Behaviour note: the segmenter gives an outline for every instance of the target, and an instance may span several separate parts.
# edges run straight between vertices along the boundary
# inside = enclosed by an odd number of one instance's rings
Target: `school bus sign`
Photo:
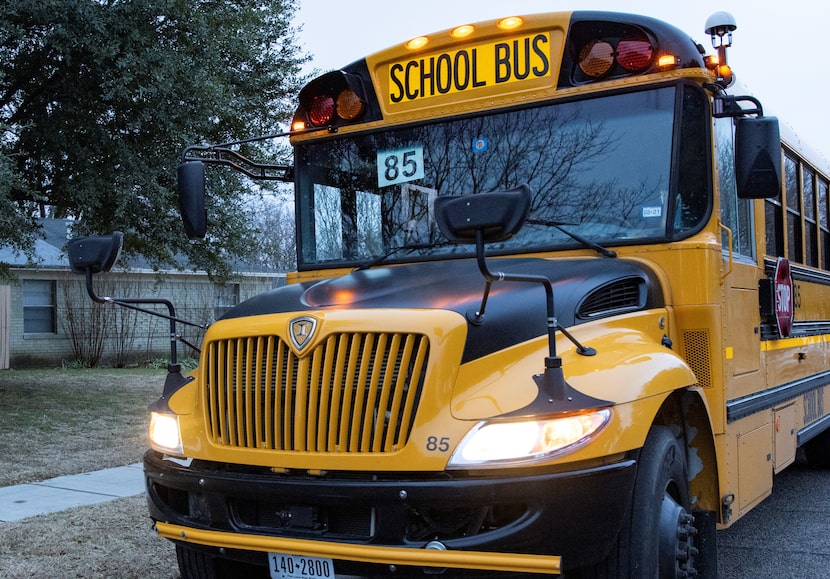
[[[549,77],[552,69],[550,54],[551,35],[548,31],[534,34],[425,55],[390,64],[388,70],[388,102],[393,105],[407,103],[445,95]]]

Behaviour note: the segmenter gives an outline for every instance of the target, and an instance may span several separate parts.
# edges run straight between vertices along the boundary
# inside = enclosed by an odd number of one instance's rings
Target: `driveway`
[[[807,467],[803,461],[799,461],[775,477],[773,494],[752,511],[727,529],[718,533],[720,579],[755,579],[778,578],[819,579],[830,577],[830,470],[814,470]]]

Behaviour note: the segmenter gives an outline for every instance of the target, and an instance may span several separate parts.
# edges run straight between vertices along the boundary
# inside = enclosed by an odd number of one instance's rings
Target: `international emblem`
[[[291,321],[289,325],[289,332],[291,340],[297,350],[302,350],[310,341],[316,329],[317,323],[316,319],[309,317],[301,317]]]

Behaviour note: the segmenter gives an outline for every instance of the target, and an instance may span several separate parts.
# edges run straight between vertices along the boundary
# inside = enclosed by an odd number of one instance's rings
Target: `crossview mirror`
[[[205,202],[205,168],[204,163],[197,161],[187,161],[179,165],[177,189],[179,200],[180,211],[185,231],[189,239],[202,239],[206,236],[207,224],[207,216]]]
[[[176,341],[182,341],[198,352],[197,348],[178,335],[176,328],[176,322],[205,329],[207,326],[178,318],[173,305],[169,300],[161,298],[119,298],[99,296],[93,288],[93,274],[109,271],[117,260],[123,246],[123,233],[117,231],[108,236],[77,238],[68,242],[67,249],[72,273],[85,275],[87,293],[94,302],[102,304],[113,304],[169,320],[171,341],[170,346],[170,363],[168,367],[168,376],[165,382],[164,393],[161,399],[163,402],[169,394],[194,378],[184,378],[181,374],[181,367],[177,361]],[[166,315],[160,312],[142,307],[145,304],[158,304],[166,306],[169,313]]]
[[[492,284],[497,282],[539,283],[545,288],[549,355],[545,358],[544,373],[532,376],[539,389],[539,395],[531,405],[541,405],[546,413],[551,413],[550,401],[557,401],[556,411],[565,413],[582,408],[597,408],[611,405],[611,403],[584,395],[569,385],[565,379],[562,367],[562,358],[557,355],[555,333],[559,331],[576,346],[577,353],[587,356],[595,356],[596,350],[581,343],[556,321],[553,286],[549,278],[543,275],[490,271],[485,256],[485,243],[501,241],[511,237],[522,227],[529,215],[532,195],[530,187],[526,184],[510,190],[463,196],[445,196],[436,198],[434,203],[435,219],[443,234],[451,241],[457,243],[475,242],[477,263],[486,283],[478,310],[467,312],[467,319],[474,327],[485,324],[485,312]]]
[[[522,226],[526,220],[530,210],[531,198],[530,188],[526,185],[522,185],[512,190],[492,192],[474,195],[456,196],[441,196],[436,198],[434,204],[436,222],[447,239],[457,243],[471,243],[476,241],[476,233],[480,232],[484,242],[502,241],[514,235]]]
[[[108,272],[119,257],[123,243],[123,233],[116,231],[110,235],[105,236],[78,238],[69,241],[67,248],[70,266],[73,273],[79,274]]]
[[[778,120],[774,117],[742,117],[736,119],[735,144],[735,170],[737,191],[739,198],[754,199],[777,197],[780,191],[781,181],[781,146]]]

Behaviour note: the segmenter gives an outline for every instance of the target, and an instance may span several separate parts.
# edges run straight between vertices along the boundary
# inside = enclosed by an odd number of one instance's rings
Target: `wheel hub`
[[[697,530],[694,526],[694,517],[675,501],[670,495],[666,494],[663,499],[661,508],[659,557],[660,563],[660,577],[677,578],[685,578],[697,576],[697,572],[694,565],[694,560],[698,552],[694,545],[694,540]]]

